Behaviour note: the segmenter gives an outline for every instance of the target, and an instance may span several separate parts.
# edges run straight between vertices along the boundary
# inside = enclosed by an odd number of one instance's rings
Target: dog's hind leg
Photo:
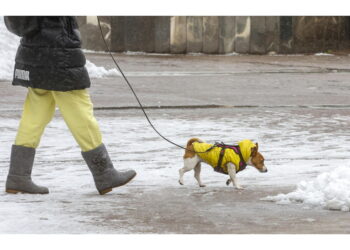
[[[184,158],[184,167],[179,170],[179,176],[180,174],[179,183],[182,185],[184,185],[183,177],[185,173],[194,169],[199,162],[199,157],[195,155],[194,157],[190,158]]]
[[[200,187],[205,187],[205,186],[201,181],[200,176],[201,168],[201,164],[200,162],[195,166],[194,171],[195,172],[194,175],[195,179],[197,180]]]

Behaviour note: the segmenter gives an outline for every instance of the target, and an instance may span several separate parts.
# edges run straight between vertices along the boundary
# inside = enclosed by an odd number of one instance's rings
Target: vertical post
[[[264,16],[252,16],[251,19],[251,26],[250,47],[250,53],[255,54],[265,54],[266,52],[266,20]]]
[[[170,17],[168,16],[159,16],[155,17],[155,52],[158,53],[169,53],[170,51]]]
[[[126,50],[125,43],[126,32],[125,29],[125,21],[126,17],[122,16],[115,16],[111,17],[111,50],[115,52],[122,52]]]
[[[292,52],[294,47],[293,30],[293,18],[290,16],[281,16],[280,19],[280,52],[284,53],[288,53]]]
[[[230,53],[234,52],[235,46],[236,23],[236,18],[233,16],[221,16],[223,17],[219,17],[220,22],[219,25],[220,29],[219,38],[219,53],[223,54]]]
[[[345,25],[346,29],[346,37],[349,42],[350,38],[350,16],[345,17],[346,19],[346,27]]]
[[[126,34],[125,47],[126,51],[139,51],[141,50],[140,43],[141,37],[139,25],[141,24],[141,18],[143,17],[137,16],[126,16],[125,19]]]
[[[345,16],[347,17],[342,17],[343,19],[344,25],[341,32],[341,40],[339,48],[342,49],[347,49],[349,48],[350,36],[350,16]]]
[[[188,16],[187,19],[187,52],[191,52],[195,53],[202,52],[203,46],[203,17],[193,16]]]
[[[279,29],[280,27],[279,23],[280,19],[278,16],[266,16],[266,52],[279,52],[279,43],[280,39],[279,35],[280,33]]]
[[[112,50],[117,52],[124,51],[135,51],[154,52],[155,48],[155,18],[148,16],[127,16],[123,17],[117,16],[113,16],[111,23],[111,28]]]
[[[236,52],[241,53],[249,53],[250,43],[251,25],[251,21],[250,17],[246,16],[239,16],[237,17],[236,18],[236,41],[235,46]]]
[[[140,16],[138,21],[138,30],[139,34],[138,38],[139,50],[142,51],[150,53],[154,52],[155,48],[155,17],[151,16]]]
[[[187,32],[186,17],[184,16],[172,16],[171,19],[170,40],[170,47],[171,53],[186,53],[187,39]]]
[[[87,16],[77,16],[78,27],[79,26],[80,27],[87,24]]]
[[[215,16],[211,16],[209,17],[203,17],[203,52],[209,54],[214,53],[218,53],[219,49],[219,17]]]

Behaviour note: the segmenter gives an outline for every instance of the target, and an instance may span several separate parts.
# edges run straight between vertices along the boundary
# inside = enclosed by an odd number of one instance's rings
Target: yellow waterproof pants
[[[102,136],[97,122],[93,114],[93,106],[89,94],[86,90],[76,90],[64,92],[43,90],[39,89],[28,88],[28,93],[25,101],[21,120],[16,138],[15,145],[28,147],[37,148],[40,142],[41,137],[47,124],[51,121],[55,113],[56,105],[59,109],[66,123],[82,151],[85,152],[94,149],[102,144]]]

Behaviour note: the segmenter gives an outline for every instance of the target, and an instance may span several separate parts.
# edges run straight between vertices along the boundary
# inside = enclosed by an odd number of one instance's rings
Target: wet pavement
[[[153,56],[119,54],[118,59],[155,124],[166,136],[183,145],[189,137],[197,136],[209,141],[222,140],[226,142],[247,138],[257,140],[269,164],[269,174],[263,175],[249,168],[238,177],[246,190],[239,191],[224,185],[226,177],[213,173],[209,166],[202,169],[202,178],[208,187],[198,188],[191,173],[185,176],[186,186],[178,186],[177,181],[177,171],[181,166],[182,151],[163,141],[150,129],[130,91],[121,78],[93,79],[91,93],[100,125],[112,157],[121,168],[128,167],[136,169],[139,174],[132,183],[105,196],[99,196],[95,190],[89,173],[81,158],[79,150],[58,113],[46,131],[39,149],[33,179],[50,187],[51,194],[47,196],[17,195],[0,194],[1,233],[349,233],[350,224],[347,213],[308,207],[301,204],[279,205],[259,199],[271,195],[292,191],[300,180],[308,180],[329,169],[332,164],[340,165],[348,161],[350,114],[349,56],[171,56],[165,55]],[[2,151],[0,158],[0,168],[1,180],[6,177],[10,148],[15,132],[26,90],[19,87],[12,87],[9,82],[0,82],[0,144]],[[99,66],[113,68],[111,59],[106,54],[87,54],[87,58]],[[4,189],[4,180],[0,181],[0,188]]]

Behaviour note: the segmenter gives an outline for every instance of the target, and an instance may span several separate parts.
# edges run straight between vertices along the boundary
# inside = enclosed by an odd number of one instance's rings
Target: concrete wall
[[[105,51],[105,45],[101,37],[100,30],[98,26],[97,19],[95,16],[78,16],[77,18],[82,38],[83,48],[91,50],[100,51]],[[104,16],[106,17],[100,17],[102,30],[106,40],[111,47],[111,21],[115,19],[115,17]]]
[[[293,28],[293,32],[294,48],[293,52],[299,53],[323,51],[336,50],[340,49],[349,48],[349,44],[348,33],[349,18],[332,16],[328,17],[292,17]]]
[[[350,17],[314,17],[240,16],[157,16],[115,16],[111,17],[105,16],[101,18],[104,34],[112,50],[116,52],[133,51],[140,51],[152,53],[196,53],[219,54],[234,53],[265,54],[270,52],[283,53],[301,53],[325,51],[349,48],[350,30]],[[84,48],[95,50],[104,50],[104,45],[96,21],[96,17],[79,17],[84,46]]]

